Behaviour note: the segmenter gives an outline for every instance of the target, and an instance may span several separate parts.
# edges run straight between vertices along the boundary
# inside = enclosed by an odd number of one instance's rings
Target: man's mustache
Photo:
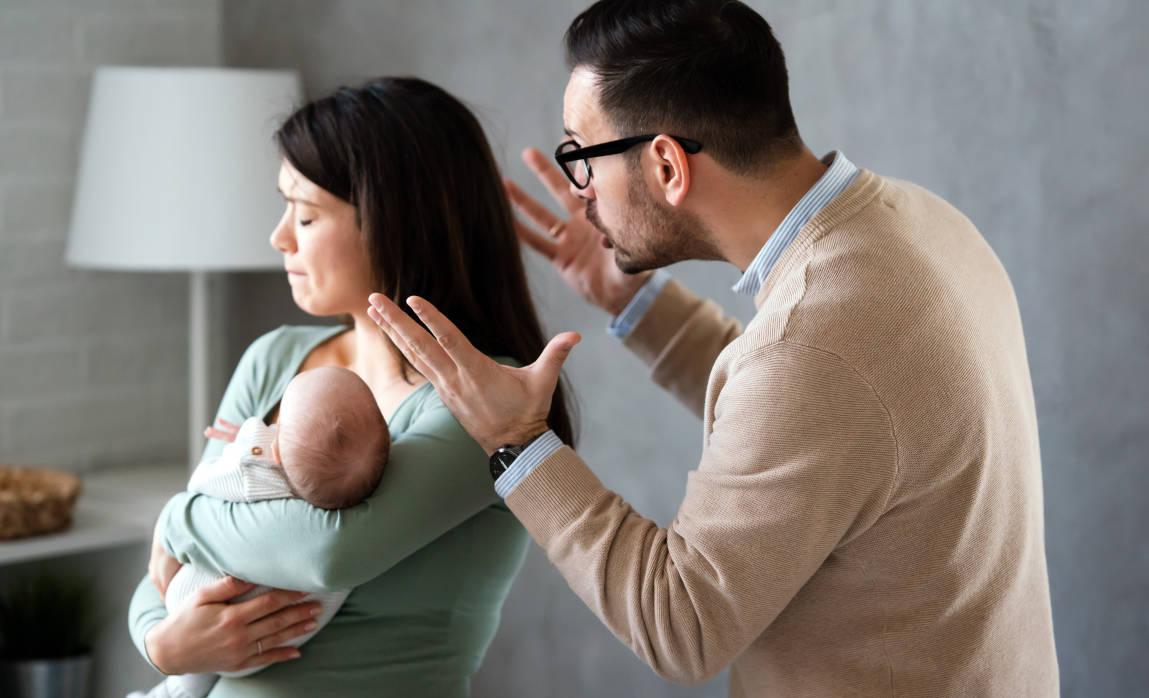
[[[609,237],[609,233],[602,223],[597,214],[596,201],[589,201],[586,206],[586,218],[593,226],[605,235]]]

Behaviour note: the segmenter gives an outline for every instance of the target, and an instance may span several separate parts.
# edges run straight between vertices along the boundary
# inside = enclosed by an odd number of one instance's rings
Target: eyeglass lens
[[[584,187],[589,184],[590,176],[589,165],[585,159],[561,163],[569,178],[579,187]],[[562,152],[569,152],[580,148],[576,143],[571,142],[566,144],[562,148]]]

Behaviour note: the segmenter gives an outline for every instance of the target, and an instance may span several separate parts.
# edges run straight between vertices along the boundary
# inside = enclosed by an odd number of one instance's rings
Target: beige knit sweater
[[[1059,693],[1043,537],[1042,483],[1033,395],[1017,303],[1005,270],[973,225],[949,204],[915,185],[863,172],[804,227],[770,273],[756,301],[759,311],[744,331],[710,302],[700,300],[673,282],[664,289],[626,342],[651,368],[654,379],[703,417],[702,461],[688,479],[685,497],[669,529],[659,528],[602,485],[575,452],[566,447],[544,462],[509,495],[507,503],[580,597],[622,641],[661,676],[686,683],[709,678],[729,666],[731,696],[1050,696]]]

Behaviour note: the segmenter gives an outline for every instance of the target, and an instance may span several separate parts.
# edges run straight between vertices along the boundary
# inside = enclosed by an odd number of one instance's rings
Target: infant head
[[[314,506],[326,509],[340,509],[358,504],[372,494],[378,485],[390,450],[390,437],[386,423],[368,386],[352,371],[334,367],[322,367],[300,373],[291,381],[281,401],[277,442],[278,455],[288,480],[297,494]]]

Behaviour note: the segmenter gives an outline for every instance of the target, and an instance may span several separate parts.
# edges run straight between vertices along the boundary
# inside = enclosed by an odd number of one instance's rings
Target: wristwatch
[[[523,445],[505,445],[497,449],[491,454],[489,462],[491,476],[493,480],[497,480],[514,462],[538,437],[537,436]]]

